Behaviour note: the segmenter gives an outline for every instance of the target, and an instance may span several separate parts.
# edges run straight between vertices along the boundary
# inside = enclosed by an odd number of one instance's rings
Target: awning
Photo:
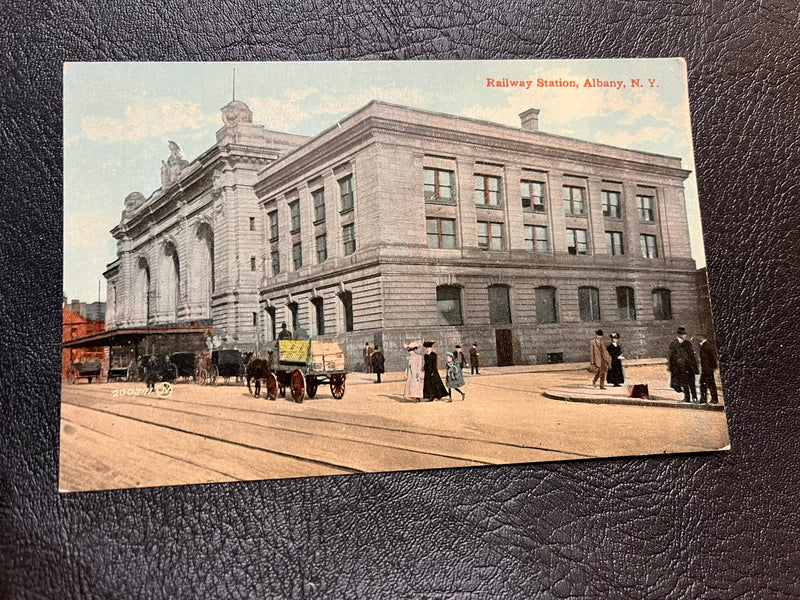
[[[69,340],[62,343],[63,348],[77,348],[118,346],[137,343],[149,336],[174,336],[192,334],[202,334],[213,331],[213,327],[207,326],[188,326],[182,327],[153,326],[149,327],[125,328],[116,329]]]

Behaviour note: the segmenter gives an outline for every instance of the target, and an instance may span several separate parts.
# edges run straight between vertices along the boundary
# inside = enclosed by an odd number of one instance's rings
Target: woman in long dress
[[[624,381],[624,376],[622,360],[624,358],[622,349],[618,342],[619,338],[619,333],[612,333],[611,338],[611,344],[607,345],[607,350],[611,358],[611,365],[606,378],[607,382],[615,387],[619,387]]]
[[[424,359],[424,375],[423,396],[427,401],[431,401],[450,396],[442,381],[438,371],[438,359],[437,355],[433,350],[433,346],[435,342],[427,341],[422,344],[426,349],[426,353]]]
[[[406,347],[408,354],[408,360],[405,372],[405,385],[403,394],[405,398],[412,399],[418,402],[423,396],[423,382],[424,378],[423,371],[424,360],[422,356],[416,352],[417,346],[411,345]]]

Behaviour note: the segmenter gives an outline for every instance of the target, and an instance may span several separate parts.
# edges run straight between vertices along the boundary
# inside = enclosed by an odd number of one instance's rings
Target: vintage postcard
[[[681,59],[620,60],[246,63],[68,63],[64,65],[64,271],[60,489],[64,492],[722,450],[729,444],[706,278],[690,126],[686,66]]]

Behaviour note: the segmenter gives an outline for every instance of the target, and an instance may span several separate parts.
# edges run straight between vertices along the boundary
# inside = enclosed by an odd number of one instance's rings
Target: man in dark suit
[[[668,368],[671,374],[671,387],[684,394],[683,402],[691,402],[698,403],[695,376],[698,372],[698,364],[691,343],[687,338],[687,333],[685,327],[679,327],[677,331],[677,339],[672,341],[669,348],[668,363]]]
[[[715,377],[715,371],[718,367],[718,363],[715,349],[712,343],[708,341],[706,337],[702,335],[695,336],[697,337],[700,360],[701,373],[700,378],[700,393],[701,403],[707,402],[708,393],[710,392],[710,404],[718,404],[718,395]]]

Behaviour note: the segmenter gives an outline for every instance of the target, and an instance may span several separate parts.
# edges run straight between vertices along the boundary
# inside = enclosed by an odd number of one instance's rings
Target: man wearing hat
[[[698,403],[697,392],[695,384],[695,376],[698,372],[698,364],[691,343],[687,338],[687,330],[680,326],[677,330],[677,338],[672,341],[669,348],[668,361],[668,369],[671,375],[671,387],[675,390],[684,394],[683,402],[687,403],[691,402]]]
[[[606,375],[611,365],[611,357],[603,340],[604,335],[602,329],[596,330],[596,337],[590,342],[590,359],[594,375],[592,385],[597,388],[598,380],[600,389],[605,389],[605,383]]]
[[[460,345],[456,345],[454,352],[454,357],[456,364],[457,362],[462,371],[465,367],[467,363],[466,357],[465,356]]]
[[[292,340],[292,334],[287,328],[287,323],[283,322],[281,325],[281,331],[278,333],[277,338],[279,340]]]

